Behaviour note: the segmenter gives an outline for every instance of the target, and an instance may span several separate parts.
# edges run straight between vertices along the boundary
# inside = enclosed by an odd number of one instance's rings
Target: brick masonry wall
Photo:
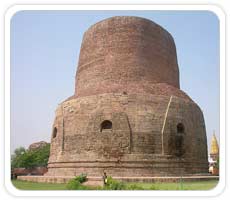
[[[63,174],[68,175],[81,173],[81,171],[86,171],[90,174],[98,176],[105,169],[118,177],[122,171],[126,176],[139,175],[145,176],[172,175],[177,174],[179,170],[185,174],[207,172],[207,146],[204,121],[202,113],[197,105],[191,101],[173,96],[170,104],[163,134],[162,129],[166,112],[170,97],[152,95],[144,96],[141,94],[102,94],[74,99],[64,102],[57,108],[55,121],[53,127],[57,128],[57,136],[51,139],[51,154],[49,162],[49,171],[48,175],[52,174],[59,175]],[[175,137],[177,133],[177,124],[183,123],[185,129],[183,147],[186,153],[181,157],[175,156]],[[109,130],[100,131],[100,125],[105,120],[111,120],[113,129]],[[162,154],[162,141],[164,149]]]
[[[173,86],[179,88],[179,73],[175,45],[172,36],[165,30],[154,22],[142,18],[134,17],[114,17],[103,21],[94,25],[85,32],[81,48],[76,79],[76,96],[81,96],[105,93],[117,92],[120,93],[124,91],[131,93],[138,92],[141,90],[149,90],[150,93],[152,88],[146,87],[156,83],[165,83]]]

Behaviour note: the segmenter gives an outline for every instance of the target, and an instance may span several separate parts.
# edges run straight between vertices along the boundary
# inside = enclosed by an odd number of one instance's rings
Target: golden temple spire
[[[211,144],[211,150],[210,154],[214,155],[218,155],[219,153],[219,148],[217,140],[215,134],[215,132],[214,132],[212,137]]]

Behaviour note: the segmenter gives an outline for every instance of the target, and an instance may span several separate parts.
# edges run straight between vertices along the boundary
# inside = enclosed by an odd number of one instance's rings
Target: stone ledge
[[[215,180],[219,180],[219,176],[186,176],[182,177],[176,176],[178,177],[113,177],[114,179],[126,182],[144,182],[148,183],[161,182],[178,182],[182,179],[184,181],[198,181]],[[75,177],[71,176],[54,176],[56,177],[50,176],[18,176],[17,178],[18,180],[35,182],[44,183],[66,183],[71,179]],[[103,181],[102,177],[88,177],[88,181],[84,184],[87,185],[99,185],[99,186],[103,185]]]

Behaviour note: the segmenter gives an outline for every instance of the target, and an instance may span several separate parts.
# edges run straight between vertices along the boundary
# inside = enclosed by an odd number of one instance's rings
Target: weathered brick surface
[[[167,107],[170,97],[162,96],[134,94],[128,95],[111,93],[113,94],[107,94],[83,97],[64,102],[56,109],[56,118],[53,126],[57,128],[57,136],[51,139],[51,154],[49,162],[49,174],[62,175],[65,169],[65,175],[79,174],[85,171],[91,174],[100,174],[105,170],[109,172],[114,167],[113,175],[120,176],[120,174],[132,174],[144,176],[159,175],[173,175],[178,173],[178,169],[183,169],[184,173],[198,172],[207,172],[207,154],[206,139],[203,115],[197,105],[193,102],[173,96],[166,121],[164,133],[161,133]],[[175,150],[175,138],[178,123],[183,123],[185,128],[184,145],[185,153],[182,158],[175,157]],[[105,120],[110,120],[113,124],[112,130],[104,131],[100,132],[100,124]],[[139,171],[129,170],[139,166]],[[162,156],[162,141],[164,145],[163,150],[164,154]],[[119,171],[120,166],[122,167]]]
[[[43,175],[48,171],[47,167],[36,167],[31,169],[21,168],[14,168],[12,172],[10,173],[16,177],[19,175]]]
[[[33,143],[29,146],[28,150],[35,150],[43,147],[47,145],[48,143],[44,141],[40,141],[40,142]]]
[[[176,59],[176,49],[171,35],[157,24],[143,18],[129,17],[115,17],[98,23],[90,28],[84,35],[76,79],[76,93],[58,106],[53,126],[53,131],[51,139],[51,151],[47,176],[77,175],[84,172],[91,176],[101,176],[104,170],[111,176],[123,177],[150,177],[154,176],[187,175],[199,173],[203,174],[208,172],[207,145],[204,118],[201,110],[184,92],[179,89],[179,72]],[[101,125],[106,119],[112,123],[112,128],[101,130]],[[177,127],[182,124],[182,128]]]
[[[165,30],[154,22],[142,18],[132,17],[113,17],[96,24],[88,29],[85,33],[83,38],[79,60],[78,69],[76,79],[76,96],[82,96],[96,94],[115,92],[121,93],[124,91],[131,93],[145,91],[151,92],[151,85],[158,83],[165,83],[179,88],[179,73],[175,45],[172,36]]]

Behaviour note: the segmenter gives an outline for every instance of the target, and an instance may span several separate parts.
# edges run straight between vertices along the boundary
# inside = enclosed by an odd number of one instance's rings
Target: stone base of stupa
[[[219,180],[219,176],[203,175],[191,176],[187,176],[179,177],[181,176],[170,177],[114,177],[114,179],[125,182],[138,182],[147,183],[166,182],[179,182],[184,181],[182,182],[200,181],[215,180]],[[70,176],[22,176],[18,176],[17,178],[18,180],[34,182],[45,183],[66,183],[71,179],[74,177]],[[88,177],[88,181],[84,183],[84,185],[91,186],[103,186],[103,181],[102,177]]]

